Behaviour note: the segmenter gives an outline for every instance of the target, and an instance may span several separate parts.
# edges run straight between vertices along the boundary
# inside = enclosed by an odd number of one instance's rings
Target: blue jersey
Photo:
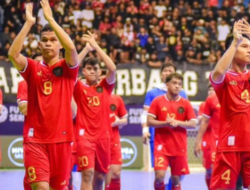
[[[144,104],[145,107],[150,107],[151,104],[154,99],[155,98],[161,95],[167,94],[166,93],[167,91],[166,86],[165,84],[161,84],[161,86],[160,86],[148,91],[146,94]],[[149,127],[150,137],[150,141],[154,141],[154,134],[155,128],[151,127]],[[179,95],[184,98],[187,99],[188,99],[188,98],[184,90],[181,90]]]

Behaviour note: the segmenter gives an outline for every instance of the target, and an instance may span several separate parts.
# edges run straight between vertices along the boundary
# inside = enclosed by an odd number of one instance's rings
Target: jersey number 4
[[[224,180],[225,180],[225,184],[230,184],[230,179],[231,181],[230,175],[231,171],[229,169],[227,170],[221,175],[221,179]]]
[[[241,94],[241,99],[245,101],[246,103],[250,103],[250,99],[248,90],[246,88]]]

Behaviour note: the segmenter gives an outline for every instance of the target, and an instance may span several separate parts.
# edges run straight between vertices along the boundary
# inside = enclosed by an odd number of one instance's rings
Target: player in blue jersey
[[[147,126],[147,113],[152,101],[157,97],[161,95],[166,94],[167,90],[167,88],[165,82],[167,77],[171,74],[176,72],[176,67],[171,63],[167,63],[162,66],[160,71],[162,83],[157,86],[157,87],[150,90],[146,93],[145,99],[143,107],[143,112],[141,116],[141,123],[143,130],[143,143],[146,144],[148,143],[148,139],[149,141],[150,148],[151,162],[151,166],[154,167],[154,131],[155,129]],[[184,90],[182,89],[180,93],[180,96],[187,99],[188,98]],[[166,189],[170,189],[171,190],[171,185],[172,185],[171,181],[171,177],[167,186]]]

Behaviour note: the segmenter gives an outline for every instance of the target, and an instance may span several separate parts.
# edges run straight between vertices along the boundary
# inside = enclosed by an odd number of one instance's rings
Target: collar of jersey
[[[236,72],[236,71],[229,70],[226,72],[234,75],[240,75],[241,73]],[[248,73],[248,69],[246,69],[242,74],[247,74]]]
[[[181,96],[179,94],[178,97],[176,100],[172,101],[167,98],[166,94],[164,94],[165,99],[170,102],[176,102],[180,100],[181,98]]]

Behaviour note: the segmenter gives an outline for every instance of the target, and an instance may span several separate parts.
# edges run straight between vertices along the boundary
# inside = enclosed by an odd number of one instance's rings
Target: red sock
[[[207,178],[207,176],[205,179],[207,187],[208,187],[209,190],[210,188],[210,184],[211,178]]]
[[[120,178],[116,179],[111,179],[110,185],[109,186],[109,190],[120,190],[121,189],[120,185],[121,186],[120,182]]]
[[[155,190],[165,190],[165,185],[162,181],[161,183],[154,182],[154,186]]]
[[[172,190],[181,190],[181,185],[172,185]]]

